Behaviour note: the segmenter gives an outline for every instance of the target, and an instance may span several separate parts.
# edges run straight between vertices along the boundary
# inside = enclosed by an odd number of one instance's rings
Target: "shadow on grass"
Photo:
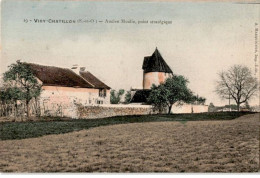
[[[55,134],[60,134],[65,133],[102,126],[119,124],[134,123],[151,122],[174,121],[178,121],[182,123],[186,123],[187,121],[224,120],[231,120],[246,114],[252,114],[252,112],[220,112],[216,113],[205,113],[187,114],[155,115],[149,115],[127,116],[119,116],[107,118],[95,119],[68,119],[56,118],[51,121],[47,121],[42,118],[39,119],[39,121],[25,122],[6,122],[0,124],[0,140],[4,140],[23,139],[28,138],[39,137],[44,135]]]

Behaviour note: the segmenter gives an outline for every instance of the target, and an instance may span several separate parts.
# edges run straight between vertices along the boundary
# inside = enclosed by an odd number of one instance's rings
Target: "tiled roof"
[[[157,48],[156,49],[152,55],[153,56],[149,56],[145,57],[144,58],[142,69],[143,69],[145,73],[152,72],[158,72],[173,73],[169,66],[167,64],[162,57],[160,53]]]
[[[83,72],[82,70],[80,73],[80,76],[84,78],[86,80],[93,85],[94,85],[94,88],[110,89],[110,87],[105,84],[97,78],[92,74],[90,72],[86,71]]]
[[[94,86],[75,73],[71,70],[66,68],[62,68],[51,66],[46,66],[37,64],[29,63],[24,63],[28,65],[29,65],[32,71],[37,78],[43,82],[43,85],[52,86],[58,86],[71,87],[90,88],[94,88]]]

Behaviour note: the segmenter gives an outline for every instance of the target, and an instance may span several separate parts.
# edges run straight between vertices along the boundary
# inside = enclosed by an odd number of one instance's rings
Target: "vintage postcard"
[[[1,0],[0,114],[0,172],[29,173],[69,172],[78,173],[156,173],[174,173],[259,172],[259,38],[260,4],[258,0],[208,1],[163,1],[155,0],[137,1],[123,0],[119,1],[65,0]]]

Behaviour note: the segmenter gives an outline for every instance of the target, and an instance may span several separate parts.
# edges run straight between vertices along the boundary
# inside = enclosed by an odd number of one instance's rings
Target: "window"
[[[106,97],[106,89],[99,89],[99,97]]]
[[[103,101],[99,100],[98,99],[97,104],[103,104]]]

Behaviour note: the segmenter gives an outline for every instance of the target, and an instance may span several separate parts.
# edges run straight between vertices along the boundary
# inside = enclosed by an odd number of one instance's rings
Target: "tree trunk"
[[[26,102],[27,115],[28,119],[30,117],[29,108],[29,101],[27,99]]]
[[[15,106],[13,102],[12,105],[12,111],[11,111],[14,117],[15,117]]]
[[[3,108],[3,110],[4,116],[8,116],[7,115],[6,103],[4,103]]]
[[[1,103],[0,115],[2,118],[3,114],[3,103],[1,101],[0,105]]]
[[[18,105],[16,100],[15,102],[15,117],[17,117],[18,113]]]
[[[239,113],[240,109],[240,105],[241,104],[237,103],[237,110]]]
[[[171,112],[172,106],[172,103],[169,107],[168,114],[172,113]]]
[[[2,103],[0,103],[0,108],[1,106],[0,111],[0,116],[2,116]]]

